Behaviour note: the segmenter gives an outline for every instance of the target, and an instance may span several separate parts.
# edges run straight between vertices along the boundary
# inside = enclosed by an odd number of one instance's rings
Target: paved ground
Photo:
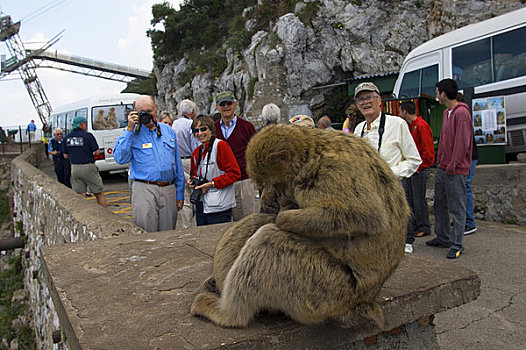
[[[475,301],[457,308],[436,315],[435,322],[438,341],[442,349],[474,349],[479,350],[492,349],[526,349],[526,335],[523,331],[526,327],[526,253],[526,227],[489,222],[479,220],[477,233],[464,237],[465,252],[459,259],[453,260],[446,259],[447,250],[442,248],[433,248],[425,246],[425,241],[434,236],[418,238],[415,244],[415,254],[437,258],[468,268],[478,273],[482,281],[482,291],[480,297]],[[126,178],[118,175],[103,176],[106,197],[111,211],[125,217],[131,218],[131,208]],[[55,176],[50,162],[43,166],[42,170],[51,176]],[[91,197],[86,200],[95,200]]]
[[[477,272],[482,282],[480,297],[475,301],[436,315],[435,322],[439,345],[444,349],[475,349],[479,350],[488,349],[526,349],[526,335],[523,331],[526,327],[526,275],[525,271],[526,257],[524,251],[526,247],[526,227],[482,221],[478,221],[478,232],[464,237],[465,252],[459,259],[449,260],[450,263],[465,267]],[[418,238],[415,247],[415,254],[428,256],[446,260],[447,249],[441,248],[433,248],[425,246],[425,241],[431,237]]]

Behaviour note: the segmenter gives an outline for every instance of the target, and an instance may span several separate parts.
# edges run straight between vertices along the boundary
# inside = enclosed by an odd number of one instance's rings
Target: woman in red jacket
[[[215,129],[213,120],[210,116],[198,115],[192,122],[192,132],[195,138],[202,144],[193,151],[191,162],[191,177],[188,181],[188,186],[194,190],[190,199],[195,205],[197,226],[221,223],[231,221],[232,209],[236,204],[233,184],[242,178],[240,168],[230,147],[227,142],[215,138]]]

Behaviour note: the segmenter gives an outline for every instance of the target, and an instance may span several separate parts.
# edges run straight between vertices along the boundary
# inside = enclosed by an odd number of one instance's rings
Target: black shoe
[[[465,226],[465,228],[464,235],[468,235],[476,232],[477,231],[477,227],[475,227]]]
[[[449,243],[442,243],[436,238],[433,239],[428,241],[426,241],[426,245],[429,246],[434,247],[449,248]]]
[[[421,231],[423,232],[419,232],[415,234],[415,237],[422,237],[430,235],[430,233],[429,232],[425,232]]]
[[[448,259],[454,259],[458,258],[462,254],[464,250],[463,248],[459,249],[455,248],[451,248],[448,253],[447,256]]]

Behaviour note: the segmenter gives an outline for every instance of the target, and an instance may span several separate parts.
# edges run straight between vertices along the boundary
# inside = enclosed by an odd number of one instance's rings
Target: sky
[[[153,67],[153,56],[149,39],[146,35],[147,29],[151,28],[151,8],[153,4],[164,2],[163,0],[0,0],[0,10],[3,16],[9,14],[14,22],[21,20],[19,35],[26,49],[36,49],[63,30],[62,37],[51,49],[82,57],[104,61],[151,71]],[[94,95],[116,94],[123,90],[127,84],[48,68],[39,68],[36,72],[52,108],[58,107]],[[40,129],[42,124],[18,72],[14,72],[0,80],[0,126],[9,127],[20,125],[26,127],[32,118]],[[4,41],[0,43],[0,54],[11,57]],[[182,0],[169,0],[173,7],[177,9]]]

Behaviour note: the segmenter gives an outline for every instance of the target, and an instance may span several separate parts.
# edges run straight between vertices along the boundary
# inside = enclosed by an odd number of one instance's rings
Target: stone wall
[[[506,223],[511,224],[526,225],[526,163],[516,163],[518,164],[494,165],[477,165],[475,175],[472,183],[475,211],[475,219]],[[434,189],[434,174],[435,170],[433,168],[427,182],[427,197],[431,212],[433,211]]]
[[[27,240],[25,250],[25,283],[30,295],[29,301],[34,317],[34,327],[37,331],[37,342],[40,348],[62,348],[65,344],[53,345],[53,332],[59,329],[59,321],[47,286],[43,281],[41,269],[42,260],[40,248],[44,246],[103,239],[111,237],[137,234],[144,232],[131,222],[121,218],[92,202],[87,201],[68,188],[60,184],[36,168],[44,155],[41,147],[31,149],[14,159],[11,164],[11,190],[13,194],[13,217],[16,236],[25,236]],[[477,217],[481,219],[526,225],[526,164],[511,164],[507,165],[478,165],[473,187]],[[430,176],[428,190],[432,202],[433,184],[433,176]],[[6,159],[1,164],[7,164],[11,159]]]
[[[43,156],[43,147],[34,147],[12,161],[11,170],[13,197],[13,218],[15,225],[15,236],[25,236],[27,240],[24,250],[25,254],[24,264],[25,272],[24,282],[30,296],[29,304],[34,317],[34,327],[37,333],[37,344],[40,349],[49,349],[53,343],[53,332],[59,328],[59,322],[50,296],[48,287],[44,285],[41,273],[41,246],[102,239],[115,236],[130,235],[145,232],[130,221],[120,218],[108,210],[101,207],[93,202],[89,202],[69,189],[48,176],[35,167]]]

